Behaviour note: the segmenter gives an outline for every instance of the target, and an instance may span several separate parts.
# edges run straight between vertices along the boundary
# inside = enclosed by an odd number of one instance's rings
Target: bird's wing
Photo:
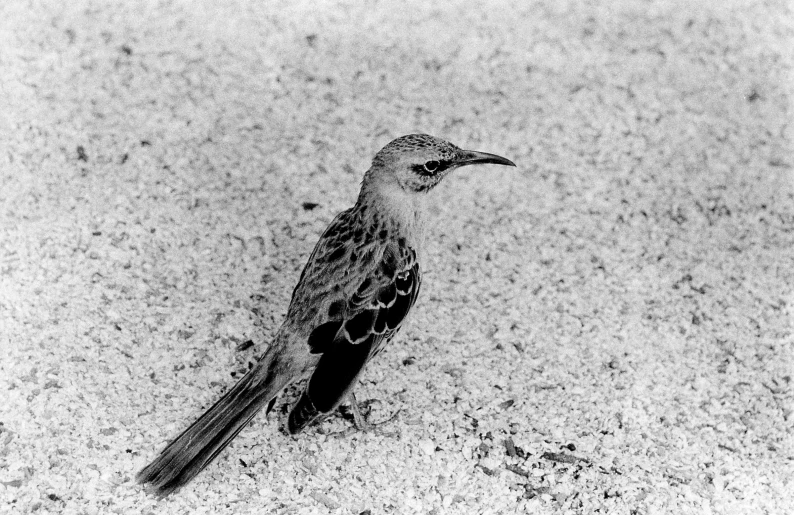
[[[351,209],[339,214],[321,236],[305,267],[295,288],[285,322],[292,331],[306,337],[312,354],[323,354],[342,329],[348,341],[355,344],[362,343],[372,330],[377,334],[384,334],[387,323],[389,329],[396,329],[415,300],[409,293],[416,293],[421,279],[415,251],[403,237],[392,238],[387,230],[371,229],[367,231],[357,218],[358,214]]]
[[[354,307],[342,321],[330,322],[312,332],[309,343],[313,350],[322,353],[308,383],[306,393],[313,406],[321,412],[327,413],[335,408],[343,400],[367,362],[398,330],[415,300],[420,286],[419,264],[414,263],[412,267],[397,274],[395,280],[376,289],[366,298],[352,297],[347,306],[355,305],[357,300],[366,300],[359,306]]]
[[[313,254],[296,289],[288,318],[302,319],[312,327],[307,338],[310,353],[320,355],[303,396],[294,411],[300,412],[302,402],[310,408],[303,424],[294,429],[292,416],[289,429],[298,430],[320,412],[329,412],[342,401],[368,360],[398,330],[417,297],[421,282],[421,273],[415,252],[403,238],[389,238],[387,234],[357,234],[356,223],[336,228],[338,218],[324,233]]]

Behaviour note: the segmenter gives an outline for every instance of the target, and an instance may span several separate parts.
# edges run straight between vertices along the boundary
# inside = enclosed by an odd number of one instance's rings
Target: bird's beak
[[[503,157],[493,154],[476,151],[464,150],[460,158],[455,161],[458,166],[464,166],[476,164],[496,164],[510,166],[517,166],[513,162]]]

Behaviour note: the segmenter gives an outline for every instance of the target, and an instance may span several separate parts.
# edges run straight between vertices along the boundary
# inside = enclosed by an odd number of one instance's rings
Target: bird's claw
[[[366,416],[362,414],[357,401],[351,393],[351,397],[349,407],[353,417],[355,426],[359,431],[366,432],[370,430],[372,426],[368,421]]]
[[[380,426],[392,421],[397,417],[401,410],[398,409],[386,419],[376,422],[370,422],[368,416],[371,410],[371,404],[378,401],[369,400],[362,402],[365,412],[362,413],[361,407],[355,396],[351,393],[348,398],[348,405],[340,408],[343,417],[349,420],[352,418],[356,430],[365,432],[376,430],[380,431]],[[349,434],[353,429],[353,427],[342,433]]]

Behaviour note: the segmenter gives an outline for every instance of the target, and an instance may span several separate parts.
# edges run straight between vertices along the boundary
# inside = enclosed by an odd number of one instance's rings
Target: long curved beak
[[[513,162],[503,157],[493,154],[478,151],[464,150],[462,156],[455,161],[458,166],[464,166],[476,164],[495,164],[509,166],[517,166]]]

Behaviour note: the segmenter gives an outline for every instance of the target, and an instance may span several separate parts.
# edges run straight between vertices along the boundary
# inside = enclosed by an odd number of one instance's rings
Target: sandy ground
[[[390,4],[382,2],[313,3],[203,0],[190,2],[2,2],[0,25],[0,513],[552,514],[794,513],[794,295],[794,161],[792,117],[793,15],[788,2],[559,2]],[[282,433],[284,402],[267,418],[261,415],[207,471],[173,497],[159,502],[134,484],[133,475],[228,386],[266,346],[285,312],[291,289],[316,238],[335,213],[351,204],[373,153],[394,137],[411,132],[429,132],[470,148],[506,155],[520,166],[462,169],[439,188],[426,279],[416,313],[397,341],[370,366],[358,390],[360,399],[372,399],[372,421],[395,418],[369,433],[356,432],[338,415],[293,438]]]

